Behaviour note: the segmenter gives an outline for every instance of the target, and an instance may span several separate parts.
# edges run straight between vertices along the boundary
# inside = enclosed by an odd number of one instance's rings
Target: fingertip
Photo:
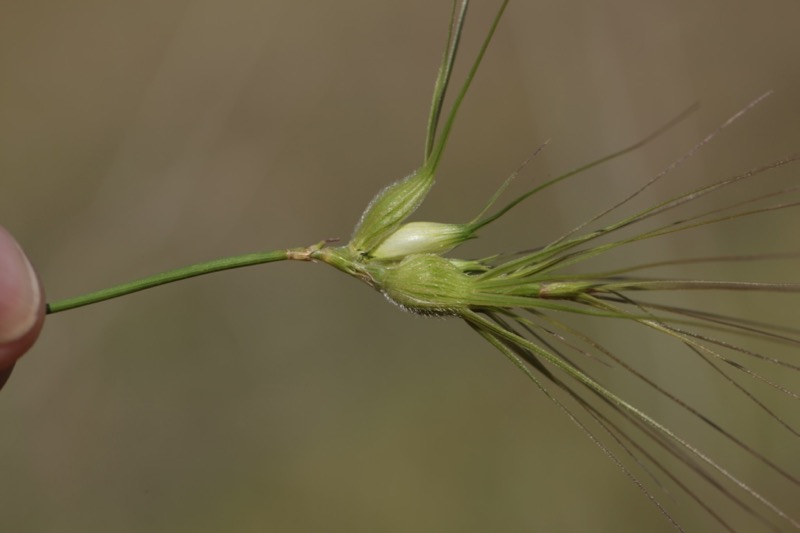
[[[4,383],[11,371],[11,367],[35,342],[43,325],[45,312],[44,295],[36,274],[25,254],[11,235],[4,228],[0,226],[0,382]]]

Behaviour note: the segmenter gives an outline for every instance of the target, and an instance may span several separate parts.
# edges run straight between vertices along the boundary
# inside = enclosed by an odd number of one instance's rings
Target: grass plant
[[[700,200],[767,177],[772,170],[799,162],[800,155],[791,155],[667,198],[641,210],[629,208],[641,194],[661,181],[771,93],[756,98],[661,171],[607,209],[601,209],[572,230],[530,250],[479,258],[457,257],[458,247],[531,197],[610,160],[620,157],[652,141],[693,109],[689,109],[642,141],[541,183],[501,206],[495,207],[524,165],[504,182],[482,211],[465,223],[408,221],[432,187],[460,108],[510,0],[502,1],[463,83],[448,103],[447,96],[470,1],[454,2],[443,57],[436,79],[420,168],[382,190],[367,207],[347,244],[322,241],[309,246],[238,256],[190,266],[48,305],[48,313],[57,313],[191,277],[229,269],[287,260],[322,262],[363,281],[403,309],[420,315],[459,318],[518,368],[586,434],[677,530],[684,530],[671,507],[664,480],[686,495],[723,530],[738,531],[740,526],[725,510],[735,507],[768,530],[800,529],[796,510],[781,507],[755,487],[731,462],[711,456],[689,438],[639,407],[635,398],[625,398],[592,374],[590,367],[598,363],[622,369],[636,380],[784,480],[800,499],[800,479],[790,466],[777,463],[751,443],[751,438],[724,428],[672,390],[572,324],[570,319],[577,315],[601,321],[632,323],[672,342],[677,350],[687,350],[785,431],[790,445],[796,447],[800,433],[791,420],[774,409],[754,383],[795,401],[800,398],[779,376],[800,371],[800,362],[781,359],[749,347],[742,339],[756,340],[764,346],[785,346],[795,353],[800,349],[800,329],[669,303],[656,297],[692,291],[798,294],[800,284],[727,279],[668,277],[648,273],[691,265],[792,259],[796,253],[690,257],[655,262],[643,256],[612,269],[592,269],[592,262],[616,250],[677,233],[797,208],[796,187],[771,190],[767,182],[760,188],[762,192],[712,210],[704,209]],[[719,500],[707,501],[696,487],[704,484],[719,495]],[[672,463],[682,464],[687,474],[675,474]]]

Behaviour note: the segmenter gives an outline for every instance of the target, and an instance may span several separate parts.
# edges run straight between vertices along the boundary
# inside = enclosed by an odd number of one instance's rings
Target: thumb
[[[32,345],[38,336],[42,326],[44,317],[44,296],[37,277],[30,263],[22,250],[15,240],[4,228],[0,227],[0,388],[7,377],[13,365]]]

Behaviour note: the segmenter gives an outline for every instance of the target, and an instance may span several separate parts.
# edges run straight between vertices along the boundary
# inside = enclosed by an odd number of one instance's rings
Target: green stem
[[[321,247],[323,243],[308,247],[249,254],[219,259],[173,270],[83,295],[54,302],[47,304],[46,313],[51,314],[92,304],[173,282],[220,271],[267,263],[286,260],[311,260],[310,255]]]

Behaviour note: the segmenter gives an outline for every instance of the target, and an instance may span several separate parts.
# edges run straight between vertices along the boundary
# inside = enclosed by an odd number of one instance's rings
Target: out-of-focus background
[[[21,363],[0,398],[0,503],[4,531],[460,531],[669,531],[671,526],[612,462],[518,371],[458,321],[417,319],[390,306],[374,291],[324,266],[287,263],[216,274],[48,318],[41,341]],[[51,300],[63,298],[186,264],[246,252],[310,244],[328,236],[347,238],[362,209],[380,188],[419,165],[433,80],[444,42],[450,3],[370,1],[10,1],[0,5],[0,221],[18,237],[33,259]],[[437,184],[417,218],[459,222],[471,218],[504,178],[547,138],[551,143],[516,182],[515,191],[640,139],[697,100],[702,107],[687,120],[641,151],[527,202],[464,249],[465,256],[533,247],[576,225],[642,184],[749,101],[771,88],[777,92],[643,198],[643,205],[800,150],[799,3],[790,0],[608,1],[513,1],[457,121]],[[684,367],[691,358],[677,343],[634,327],[618,335],[606,322],[588,321],[582,327],[797,474],[797,440],[718,382]],[[612,258],[618,264],[685,256],[797,250],[798,217],[779,213],[703,230]],[[797,503],[797,489],[700,429],[687,424],[684,435],[787,508]],[[713,300],[725,310],[768,321],[796,322],[797,298],[736,295]],[[675,407],[644,387],[628,389],[624,373],[599,366],[603,381],[671,424],[677,417]],[[797,265],[779,261],[719,267],[712,276],[797,282]],[[473,56],[499,2],[479,1],[471,8],[457,77]],[[715,526],[673,487],[654,492],[687,528],[708,531]],[[784,169],[757,186],[724,197],[730,201],[797,181],[798,169]],[[768,395],[785,416],[797,415],[784,397]],[[702,497],[726,510],[733,506],[698,489]]]

